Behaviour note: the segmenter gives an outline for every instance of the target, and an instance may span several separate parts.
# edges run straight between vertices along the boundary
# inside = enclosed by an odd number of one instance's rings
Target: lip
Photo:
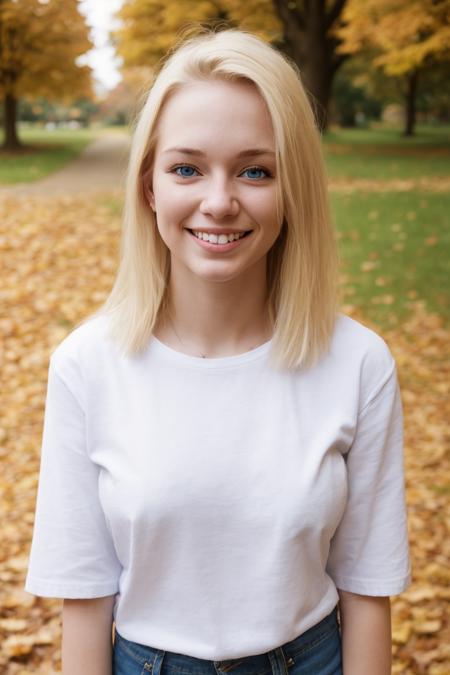
[[[243,244],[243,243],[250,235],[226,244],[214,244],[203,240],[195,236],[191,230],[187,230],[188,234],[195,240],[195,242],[205,250],[216,253],[225,253],[234,249]],[[232,233],[234,230],[224,230],[222,233],[217,230],[209,233],[219,234]],[[208,232],[208,230],[200,230],[203,231]]]
[[[252,231],[251,229],[246,230],[242,229],[230,228],[211,228],[205,227],[207,228],[197,228],[199,229],[191,228],[184,228],[191,232],[196,231],[200,232],[204,232],[208,234],[218,234],[216,235],[225,234],[241,234]]]

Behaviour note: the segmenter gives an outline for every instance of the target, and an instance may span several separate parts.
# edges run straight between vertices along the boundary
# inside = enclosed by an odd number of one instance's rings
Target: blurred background
[[[118,261],[124,181],[133,122],[162,58],[191,25],[243,28],[267,40],[296,62],[314,108],[329,176],[329,190],[340,249],[342,310],[383,335],[397,361],[405,418],[405,462],[413,583],[405,593],[392,598],[393,674],[450,674],[449,583],[449,370],[450,56],[450,0],[80,0],[0,0],[0,233],[1,273],[0,354],[3,384],[0,393],[0,672],[10,675],[60,673],[61,601],[34,597],[23,591],[33,525],[49,355],[76,323],[96,309],[110,292]]]

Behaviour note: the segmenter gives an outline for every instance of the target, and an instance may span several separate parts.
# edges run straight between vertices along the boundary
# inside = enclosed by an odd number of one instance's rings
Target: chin
[[[217,269],[213,270],[208,270],[198,271],[194,272],[197,277],[205,281],[213,283],[224,283],[235,279],[245,271],[243,270],[222,270]]]

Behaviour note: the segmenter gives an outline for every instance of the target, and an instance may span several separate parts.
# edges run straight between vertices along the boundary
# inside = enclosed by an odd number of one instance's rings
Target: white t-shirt
[[[240,355],[208,359],[182,354],[152,337],[146,350],[139,357],[125,357],[107,336],[107,318],[101,315],[74,329],[55,349],[50,359],[35,526],[25,589],[35,595],[66,598],[90,598],[116,594],[114,617],[117,629],[124,638],[160,649],[216,661],[267,652],[297,637],[332,611],[339,599],[337,588],[361,594],[385,596],[401,593],[411,582],[403,470],[402,413],[395,363],[386,344],[376,333],[341,313],[337,318],[331,348],[315,367],[302,373],[282,371],[268,365],[269,342]]]

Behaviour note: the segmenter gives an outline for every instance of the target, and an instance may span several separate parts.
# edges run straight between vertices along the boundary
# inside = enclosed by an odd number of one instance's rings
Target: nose
[[[239,212],[239,204],[238,200],[234,194],[231,185],[223,178],[218,178],[209,182],[205,190],[205,194],[201,202],[200,208],[201,214],[209,215],[217,219],[221,219],[227,216],[236,216]]]

